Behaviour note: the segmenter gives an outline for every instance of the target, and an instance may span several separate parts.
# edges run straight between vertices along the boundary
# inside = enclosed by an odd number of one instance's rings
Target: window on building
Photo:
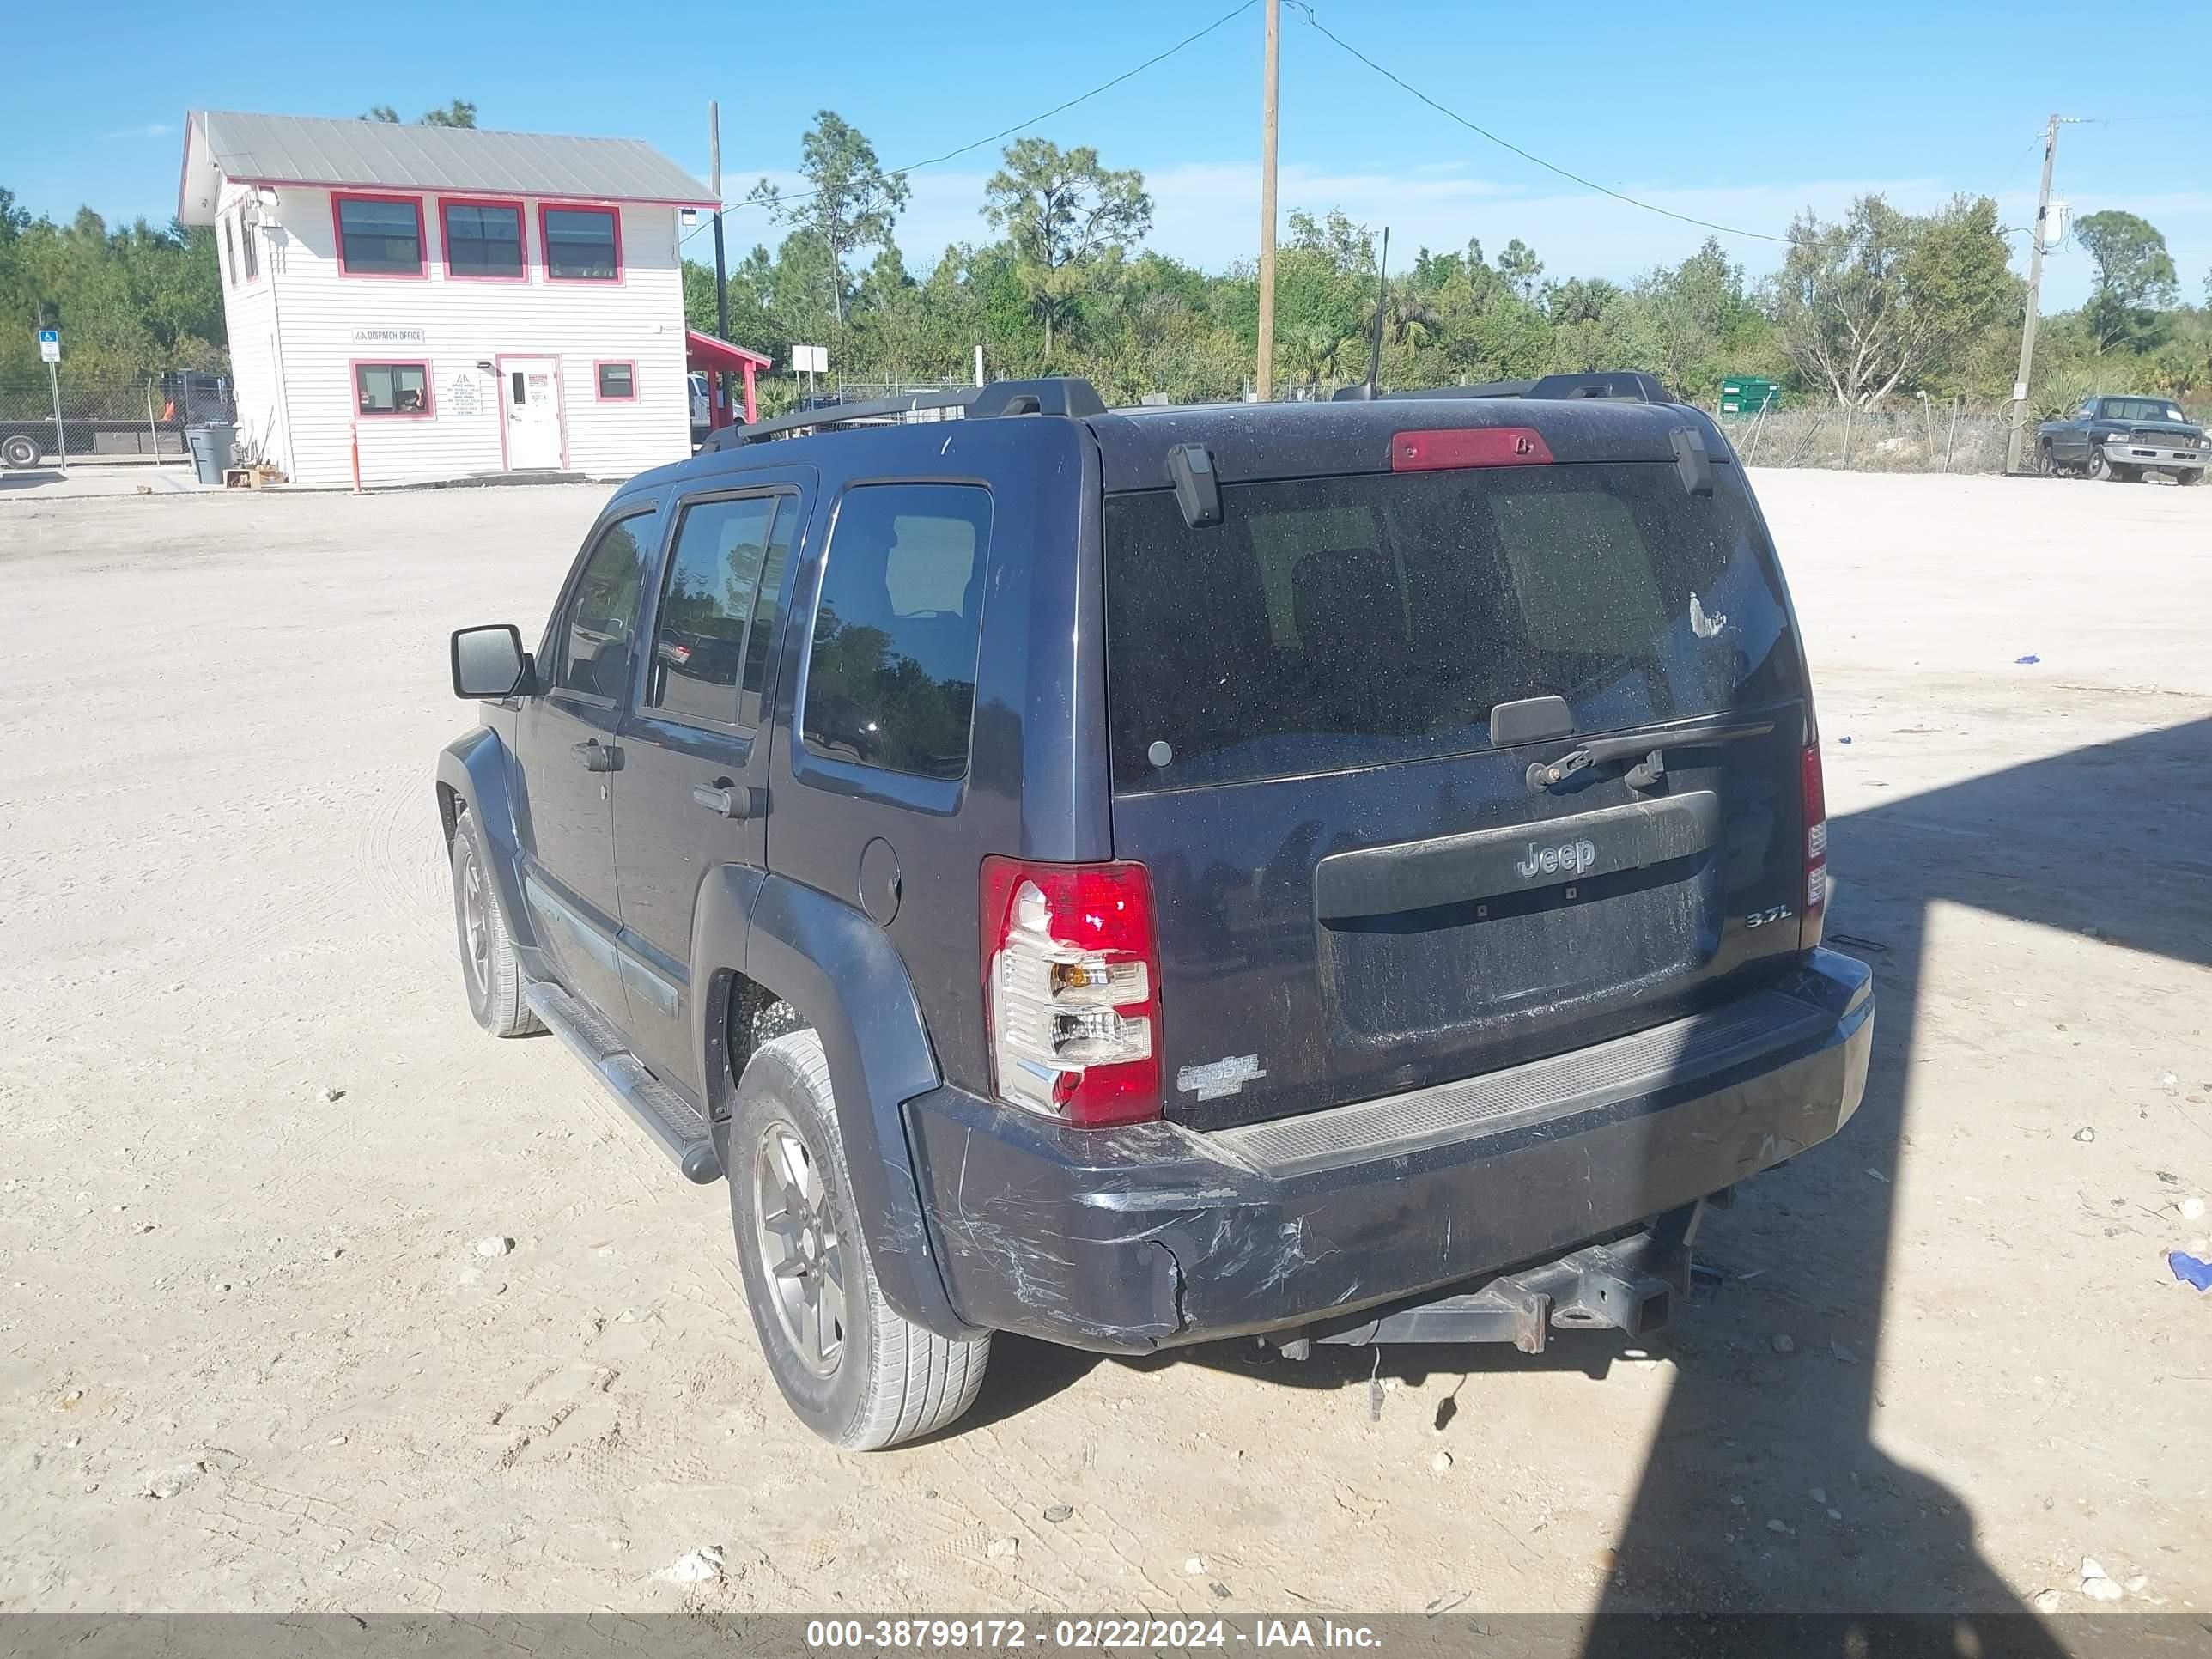
[[[600,401],[629,401],[636,398],[635,364],[628,362],[603,362],[596,365],[597,394]]]
[[[422,276],[424,271],[422,210],[419,199],[409,198],[339,196],[333,198],[342,270],[348,275]]]
[[[756,611],[756,594],[781,496],[770,495],[697,502],[684,508],[656,619],[653,653],[645,702],[671,719],[724,726],[754,723],[740,719],[738,685],[748,655],[744,635]]]
[[[578,281],[614,281],[621,276],[621,254],[618,213],[613,208],[576,208],[542,206],[541,232],[547,276],[552,279]]]
[[[967,771],[984,567],[989,537],[992,501],[987,489],[971,485],[888,484],[854,487],[842,498],[823,579],[808,667],[802,735],[809,751],[924,777],[957,779]]]
[[[258,225],[252,221],[240,216],[240,238],[245,279],[249,283],[257,279],[258,275]]]
[[[520,204],[449,201],[440,204],[447,274],[461,277],[521,279],[527,274]]]
[[[558,690],[614,702],[624,695],[640,609],[643,574],[657,543],[657,511],[650,509],[616,521],[601,533],[568,601],[546,635],[557,659],[550,665],[550,681]]]
[[[226,257],[226,266],[228,283],[233,288],[239,284],[239,272],[232,221],[226,216],[222,222]]]
[[[430,414],[430,380],[427,364],[417,362],[358,362],[354,368],[357,413],[362,416],[422,416]]]

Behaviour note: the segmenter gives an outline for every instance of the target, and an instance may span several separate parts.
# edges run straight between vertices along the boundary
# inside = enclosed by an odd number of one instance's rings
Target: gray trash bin
[[[230,422],[219,422],[187,427],[186,436],[198,481],[207,484],[222,484],[225,470],[232,464],[235,443],[235,427]]]

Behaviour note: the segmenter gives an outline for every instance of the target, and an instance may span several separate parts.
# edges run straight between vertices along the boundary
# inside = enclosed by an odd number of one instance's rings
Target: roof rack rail
[[[1619,371],[1552,374],[1534,380],[1520,380],[1469,386],[1396,390],[1374,394],[1378,399],[1488,398],[1595,399],[1669,404],[1678,401],[1656,378],[1642,371]],[[1333,396],[1333,401],[1366,401],[1370,394],[1364,385],[1341,387]]]
[[[915,393],[866,402],[823,406],[767,421],[720,428],[708,438],[702,451],[723,450],[794,434],[853,425],[878,424],[926,410],[958,410],[962,418],[981,419],[1032,414],[1073,418],[1106,414],[1106,405],[1089,381],[1078,376],[996,381],[981,387]]]
[[[969,418],[989,418],[1012,415],[1035,414],[1076,418],[1103,415],[1108,412],[1103,399],[1087,379],[1070,376],[994,381],[975,390],[968,409]]]
[[[1332,401],[1395,400],[1519,398],[1528,396],[1539,383],[1536,380],[1520,380],[1498,382],[1438,387],[1370,392],[1363,383],[1343,386],[1332,394]]]
[[[1560,399],[1596,399],[1670,404],[1679,401],[1656,376],[1639,371],[1616,370],[1591,373],[1553,374],[1540,378],[1527,395],[1531,398]]]

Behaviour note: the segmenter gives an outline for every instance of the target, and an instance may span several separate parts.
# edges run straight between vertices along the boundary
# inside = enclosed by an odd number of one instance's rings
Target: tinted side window
[[[763,699],[769,667],[769,653],[789,553],[800,517],[794,501],[788,498],[777,515],[757,587],[739,695],[739,724],[757,727],[761,722]]]
[[[673,719],[727,725],[738,723],[738,685],[745,654],[745,634],[779,498],[770,495],[699,502],[684,508],[658,612],[646,703]]]
[[[551,677],[556,688],[613,701],[622,698],[640,610],[643,574],[657,540],[658,512],[649,509],[609,525],[593,546],[580,579],[549,635],[560,656]]]
[[[842,501],[828,551],[809,662],[802,736],[809,750],[927,778],[957,779],[967,770],[982,586],[991,519],[990,494],[980,486],[940,484],[886,484],[854,488]]]

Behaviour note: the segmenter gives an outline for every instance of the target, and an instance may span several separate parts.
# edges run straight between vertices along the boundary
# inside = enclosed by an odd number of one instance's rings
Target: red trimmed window
[[[526,280],[527,274],[523,204],[514,201],[447,199],[441,202],[441,229],[447,275],[453,278],[489,280]]]
[[[556,281],[602,282],[619,281],[623,273],[619,210],[611,207],[574,207],[541,204],[541,239],[547,278]]]
[[[242,253],[245,281],[249,283],[258,278],[258,222],[241,216],[240,222],[240,238]]]
[[[637,396],[635,363],[624,361],[607,361],[595,363],[595,381],[598,401],[635,401]]]
[[[334,194],[332,202],[341,271],[347,276],[373,275],[420,277],[426,275],[422,203],[419,198]]]
[[[422,418],[431,415],[432,382],[426,362],[356,362],[353,366],[356,410],[361,417]]]

